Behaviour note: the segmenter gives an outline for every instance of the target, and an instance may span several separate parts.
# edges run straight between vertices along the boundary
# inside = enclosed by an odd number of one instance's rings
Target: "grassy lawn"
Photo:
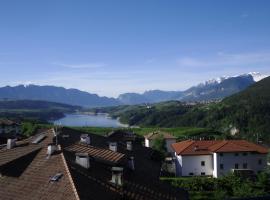
[[[168,128],[155,128],[150,127],[140,128],[113,128],[95,127],[72,127],[72,128],[83,131],[100,135],[105,135],[111,131],[120,129],[134,132],[137,134],[142,136],[147,134],[151,132],[158,131],[162,131],[167,132],[177,137],[178,138],[184,138],[187,136],[205,135],[213,133],[214,132],[210,130],[205,128],[188,127]]]

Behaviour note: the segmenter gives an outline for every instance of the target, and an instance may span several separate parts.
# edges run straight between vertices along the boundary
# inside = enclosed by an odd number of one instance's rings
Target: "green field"
[[[221,134],[215,131],[205,128],[188,127],[168,128],[147,127],[143,128],[113,128],[93,127],[71,127],[75,129],[83,131],[100,135],[105,135],[110,132],[116,130],[121,130],[130,131],[142,136],[155,131],[160,131],[169,133],[180,139],[189,139],[190,137],[197,136],[210,136],[219,137],[222,135]]]

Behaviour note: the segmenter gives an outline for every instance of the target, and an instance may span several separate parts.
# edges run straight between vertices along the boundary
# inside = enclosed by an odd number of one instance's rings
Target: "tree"
[[[160,134],[154,139],[152,148],[160,153],[162,159],[163,157],[164,159],[166,152],[166,142],[162,134]]]

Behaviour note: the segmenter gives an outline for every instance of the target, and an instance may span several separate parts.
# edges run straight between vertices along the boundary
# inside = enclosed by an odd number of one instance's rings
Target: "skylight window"
[[[58,173],[56,174],[52,177],[50,179],[51,182],[56,182],[60,179],[62,179],[60,178],[64,175],[62,173]]]

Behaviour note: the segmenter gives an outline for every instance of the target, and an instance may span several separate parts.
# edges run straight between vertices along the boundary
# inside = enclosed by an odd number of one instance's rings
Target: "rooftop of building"
[[[5,148],[0,151],[0,170],[1,174],[0,183],[0,196],[4,199],[19,199],[23,200],[38,199],[53,199],[57,200],[61,199],[74,200],[78,200],[79,198],[62,152],[60,151],[49,158],[46,157],[48,143],[49,145],[53,139],[53,131],[49,129],[45,134],[47,135],[43,140],[36,144],[32,144],[30,140],[23,141],[10,150]],[[61,176],[58,181],[51,181],[51,178],[60,172]]]
[[[268,148],[266,148],[260,145],[249,142],[245,140],[185,140],[187,141],[183,141],[175,143],[171,145],[174,151],[179,155],[204,155],[224,152],[222,153],[237,152],[252,152],[264,154],[268,153]]]
[[[21,141],[17,141],[15,147],[8,150],[5,146],[0,149],[0,196],[6,199],[71,199],[69,200],[88,199],[187,199],[187,193],[179,188],[175,188],[159,179],[161,162],[151,159],[152,150],[141,145],[144,138],[138,137],[134,137],[132,144],[132,150],[128,150],[126,137],[121,137],[117,133],[117,148],[117,152],[109,150],[109,145],[112,140],[115,142],[115,138],[96,135],[67,128],[63,128],[58,131],[57,139],[54,135],[55,133],[53,129],[41,132],[35,136]],[[118,167],[123,168],[123,179],[124,183],[121,187],[111,183],[112,175],[112,167]],[[89,155],[90,159],[90,168],[88,169],[82,167],[75,162],[77,156],[80,152]],[[46,154],[48,145],[55,144],[57,140],[58,145],[58,151],[48,158]],[[80,143],[80,136],[87,133],[91,141],[91,145],[83,144]],[[130,157],[134,157],[135,166],[135,170],[128,168],[128,162]],[[61,174],[59,180],[51,181],[52,177],[57,174]]]

